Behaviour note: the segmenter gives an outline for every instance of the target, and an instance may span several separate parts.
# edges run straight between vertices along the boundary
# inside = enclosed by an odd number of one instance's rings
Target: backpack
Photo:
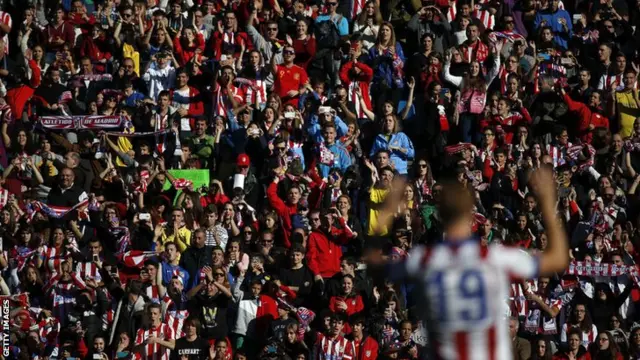
[[[337,48],[340,40],[340,36],[337,25],[330,19],[315,24],[314,31],[317,47],[320,49],[330,49]],[[339,15],[337,22],[338,24],[342,19],[342,15]]]

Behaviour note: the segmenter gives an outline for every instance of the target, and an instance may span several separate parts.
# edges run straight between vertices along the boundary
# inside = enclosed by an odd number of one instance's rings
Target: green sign
[[[209,170],[203,169],[191,169],[187,170],[179,169],[172,169],[167,171],[176,179],[185,179],[191,181],[193,184],[193,189],[197,191],[203,186],[209,186]],[[163,190],[167,190],[171,187],[171,183],[168,180],[164,185]],[[182,190],[178,190],[176,194],[176,198],[174,200],[174,205],[179,195],[181,194]]]

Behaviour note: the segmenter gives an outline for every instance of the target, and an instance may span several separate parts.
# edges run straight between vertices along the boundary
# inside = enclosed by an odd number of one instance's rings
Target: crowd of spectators
[[[530,172],[544,166],[555,169],[558,217],[569,232],[572,264],[565,273],[534,279],[513,279],[510,298],[503,301],[516,359],[640,359],[639,268],[640,246],[640,102],[637,77],[640,70],[640,0],[266,0],[2,0],[0,10],[0,300],[10,302],[10,326],[0,325],[11,346],[1,358],[50,360],[179,359],[429,359],[430,344],[421,312],[421,298],[411,283],[395,283],[367,274],[364,253],[379,250],[391,259],[404,259],[412,247],[446,241],[439,218],[441,180],[452,177],[474,192],[476,199],[474,230],[483,246],[498,244],[543,252],[547,243],[535,197],[527,187]],[[401,193],[389,219],[389,197]],[[468,312],[478,298],[469,292]]]

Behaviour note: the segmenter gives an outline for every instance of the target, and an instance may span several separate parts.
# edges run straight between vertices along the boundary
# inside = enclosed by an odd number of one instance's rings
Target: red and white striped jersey
[[[222,89],[220,85],[216,82],[215,87],[213,92],[214,96],[214,105],[213,110],[215,116],[224,116],[228,118],[229,113],[232,108],[232,103],[228,96],[233,96],[233,97],[237,103],[242,104],[244,103],[244,94],[243,90],[232,85],[230,88],[231,92],[229,94],[226,89]]]
[[[353,359],[355,354],[355,348],[353,342],[341,336],[332,339],[321,333],[319,333],[313,351],[314,353],[312,359],[317,360],[339,360],[337,359],[349,360]]]
[[[183,331],[184,322],[189,315],[189,311],[185,309],[179,310],[171,298],[166,294],[161,303],[162,307],[162,314],[163,314],[165,323],[172,329],[177,338],[184,336]]]
[[[624,87],[623,79],[624,75],[624,73],[619,73],[621,74],[613,75],[605,74],[601,76],[599,81],[598,88],[600,90],[605,90],[609,91],[613,85],[617,82],[617,87]]]
[[[532,278],[538,274],[538,259],[521,250],[497,245],[482,247],[478,241],[469,240],[462,242],[445,242],[429,248],[425,247],[414,248],[405,262],[392,264],[389,273],[393,280],[409,277],[416,279],[419,286],[423,287],[420,292],[425,298],[428,329],[433,338],[433,348],[436,359],[447,360],[483,360],[487,359],[504,360],[512,359],[510,338],[504,315],[504,301],[509,295],[510,278]]]
[[[158,285],[153,285],[149,284],[145,289],[145,294],[149,299],[152,302],[156,303],[160,303],[161,298],[160,297],[160,293]]]
[[[357,16],[364,10],[364,8],[366,1],[364,0],[352,0],[352,5],[350,21],[356,20]]]
[[[79,262],[76,267],[76,271],[79,275],[81,279],[85,280],[92,279],[97,282],[101,282],[102,280],[101,276],[95,263],[91,262]]]
[[[550,144],[549,143],[546,147],[547,154],[551,156],[553,163],[554,168],[560,166],[564,165],[566,162],[565,158],[566,154],[566,150],[571,147],[572,147],[572,143],[567,143],[567,145],[563,146],[559,144],[555,146]]]
[[[495,16],[491,14],[488,10],[483,10],[482,7],[490,2],[489,0],[481,0],[476,2],[475,7],[471,15],[476,18],[482,22],[485,28],[493,30],[495,23]]]
[[[175,334],[172,328],[166,324],[162,323],[159,327],[147,329],[138,329],[135,341],[135,345],[141,345],[148,339],[151,334],[160,339],[167,340],[175,340]],[[136,359],[151,360],[169,360],[170,356],[170,349],[157,343],[153,344],[148,344],[144,346],[142,351],[136,355]]]
[[[526,293],[521,284],[517,283],[512,283],[510,287],[510,295],[509,299],[510,301],[510,316],[515,316],[517,317],[522,316],[526,316],[528,312]]]
[[[62,254],[62,248],[49,247],[45,245],[43,248],[42,256],[46,271],[51,275],[57,274],[60,268],[61,263],[65,260],[66,256]]]
[[[457,13],[457,0],[452,1],[454,2],[450,2],[450,5],[448,9],[447,7],[447,11],[445,15],[446,17],[446,22],[447,20],[450,24],[451,23],[456,19]]]
[[[9,26],[9,28],[12,28],[12,20],[11,16],[8,12],[2,11],[0,11],[0,21],[5,24]],[[8,34],[1,31],[0,30],[0,35],[3,38],[5,46],[5,53],[9,55],[9,43]]]
[[[254,104],[256,103],[260,105],[266,103],[267,95],[267,85],[266,81],[260,78],[256,78],[255,81],[254,86],[244,85],[242,88],[245,94],[245,103],[250,104]]]

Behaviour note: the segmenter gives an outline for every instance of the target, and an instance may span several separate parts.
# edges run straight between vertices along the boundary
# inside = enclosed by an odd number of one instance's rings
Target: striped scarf
[[[613,277],[617,276],[628,275],[636,284],[640,284],[640,274],[637,265],[620,265],[605,263],[598,263],[587,261],[572,261],[565,273],[569,275],[586,276],[592,277],[599,276]]]

